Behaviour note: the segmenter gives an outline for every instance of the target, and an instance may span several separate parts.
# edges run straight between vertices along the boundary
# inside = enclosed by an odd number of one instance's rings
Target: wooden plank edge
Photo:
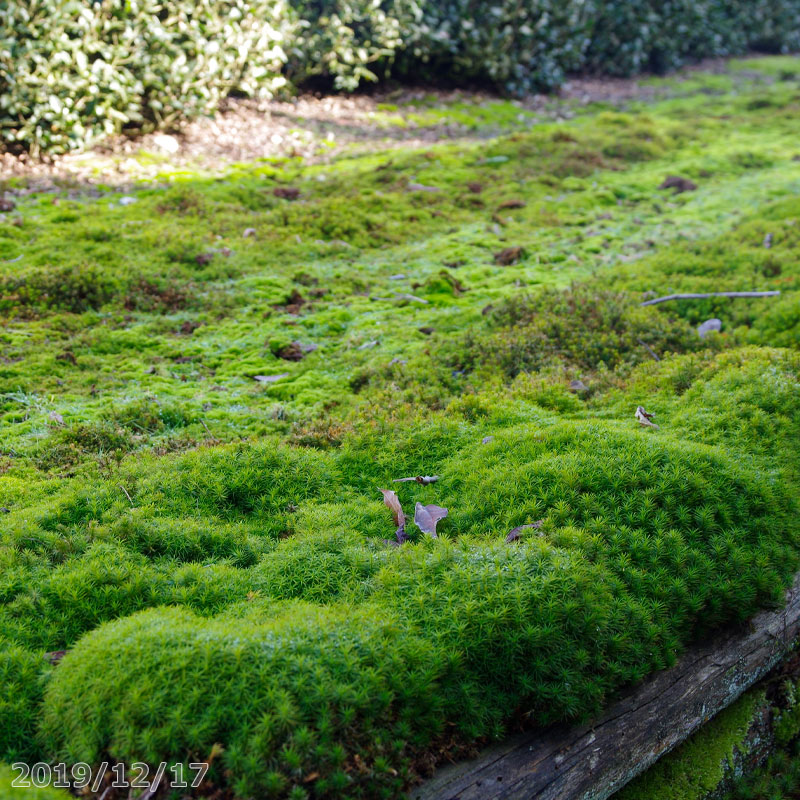
[[[605,800],[675,747],[779,664],[800,634],[800,572],[786,594],[784,608],[757,613],[747,624],[691,646],[673,667],[655,674],[611,705],[601,716],[584,726],[560,726],[520,734],[492,746],[475,759],[441,768],[432,778],[409,792],[409,800]]]

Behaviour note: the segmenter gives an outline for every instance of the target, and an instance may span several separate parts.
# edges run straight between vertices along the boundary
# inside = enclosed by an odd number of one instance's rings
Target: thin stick
[[[122,484],[119,484],[119,486],[122,490],[132,506],[134,506],[134,503],[130,495],[126,489]]]
[[[660,361],[661,360],[657,353],[639,337],[637,340],[639,344],[643,346],[656,361]]]
[[[200,421],[203,426],[213,441],[218,442],[220,441],[210,430],[207,425],[205,421],[201,418]]]
[[[766,291],[762,292],[723,292],[701,293],[674,294],[645,301],[639,304],[643,306],[653,305],[672,300],[689,299],[701,299],[715,297],[762,297],[777,296],[782,293],[779,291]]]

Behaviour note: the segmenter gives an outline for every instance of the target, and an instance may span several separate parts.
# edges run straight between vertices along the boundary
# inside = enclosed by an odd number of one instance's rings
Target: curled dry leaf
[[[45,653],[43,657],[51,664],[55,666],[60,662],[63,657],[67,654],[68,650],[58,650]]]
[[[383,495],[385,505],[392,512],[394,521],[396,526],[403,526],[405,523],[405,516],[400,502],[395,492],[391,490],[380,489]]]
[[[494,254],[494,260],[497,265],[507,266],[515,264],[525,257],[525,250],[520,246],[511,246],[513,247],[508,247]]]
[[[676,194],[688,191],[695,191],[698,187],[694,182],[684,177],[672,175],[666,178],[658,188],[661,189],[673,189]]]
[[[433,504],[423,505],[417,501],[415,509],[414,523],[419,527],[422,532],[430,534],[433,538],[437,538],[436,527],[438,521],[444,518],[448,515],[448,509]]]
[[[439,480],[439,476],[417,476],[413,477],[407,477],[398,479],[394,479],[393,482],[410,482],[414,481],[423,485],[428,485],[435,482]]]
[[[300,192],[299,188],[290,186],[278,186],[273,191],[273,196],[283,199],[292,200],[296,199],[300,196]]]
[[[651,421],[655,414],[647,412],[642,406],[638,406],[635,413],[636,418],[642,426],[651,427],[658,429],[660,427]]]
[[[396,528],[396,534],[397,542],[401,544],[409,539],[405,531],[405,516],[400,502],[395,492],[391,490],[380,489],[383,495],[385,505],[392,513]]]
[[[520,209],[526,207],[526,204],[523,200],[516,198],[510,199],[503,202],[498,206],[498,210],[511,209]]]
[[[530,528],[535,529],[539,529],[542,527],[544,520],[540,519],[532,523],[523,525],[516,527],[509,532],[506,538],[506,543],[511,543],[521,538],[522,531]]]

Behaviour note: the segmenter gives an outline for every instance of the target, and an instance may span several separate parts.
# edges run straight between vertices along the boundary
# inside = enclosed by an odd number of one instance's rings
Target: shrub
[[[123,128],[165,126],[214,110],[229,92],[270,95],[288,81],[297,86],[319,79],[350,91],[362,82],[389,75],[415,80],[482,81],[516,94],[558,87],[568,73],[587,69],[624,76],[650,69],[663,71],[702,57],[742,53],[753,47],[781,53],[800,46],[800,17],[797,0],[668,0],[567,0],[346,0],[251,0],[102,0],[88,4],[70,0],[35,0],[19,3],[6,1],[0,4],[0,140],[10,147],[57,151],[80,147]]]
[[[34,0],[25,3],[3,2],[0,17],[0,136],[8,145],[25,145],[34,150],[62,151],[83,145],[128,126],[169,125],[177,120],[212,111],[232,89],[249,93],[272,90],[284,82],[278,73],[285,57],[280,46],[288,23],[281,0],[105,0],[88,4],[69,0]]]

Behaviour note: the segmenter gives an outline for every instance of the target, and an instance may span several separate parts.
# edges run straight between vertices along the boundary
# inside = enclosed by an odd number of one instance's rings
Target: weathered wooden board
[[[563,726],[519,735],[492,747],[474,760],[442,768],[432,779],[408,793],[415,800],[604,800],[682,741],[777,665],[800,632],[800,572],[787,594],[786,605],[782,610],[758,613],[746,627],[724,633],[707,642],[692,646],[674,667],[656,674],[613,704],[601,717],[582,727]]]

